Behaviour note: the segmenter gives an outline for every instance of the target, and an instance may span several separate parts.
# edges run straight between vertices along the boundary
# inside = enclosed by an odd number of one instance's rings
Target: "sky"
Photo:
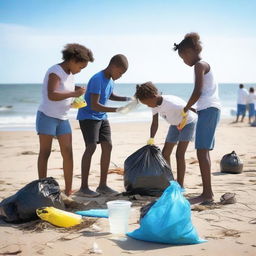
[[[106,67],[111,57],[116,54],[121,53],[127,56],[129,63],[129,69],[118,82],[129,83],[139,83],[150,81],[157,83],[193,83],[193,68],[186,66],[179,57],[177,53],[172,50],[173,44],[181,41],[186,33],[193,32],[199,32],[203,47],[202,58],[210,64],[218,81],[224,83],[256,83],[255,66],[256,48],[256,0],[166,0],[24,0],[0,0],[0,83],[41,83],[48,68],[62,61],[61,51],[66,43],[77,43],[82,44],[91,49],[96,60],[74,77],[77,83],[87,83],[91,76]]]

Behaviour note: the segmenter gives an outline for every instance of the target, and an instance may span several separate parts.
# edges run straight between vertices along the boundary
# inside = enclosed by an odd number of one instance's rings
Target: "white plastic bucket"
[[[128,231],[128,222],[130,214],[131,206],[131,202],[123,200],[113,200],[115,201],[111,201],[107,202],[108,211],[109,215],[109,222],[110,232],[113,234],[126,234]]]

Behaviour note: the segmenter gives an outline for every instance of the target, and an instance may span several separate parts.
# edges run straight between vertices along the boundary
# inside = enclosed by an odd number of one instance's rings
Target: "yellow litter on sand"
[[[82,216],[80,215],[69,212],[52,207],[44,207],[36,210],[37,215],[43,220],[44,220],[56,226],[61,227],[71,227],[79,224],[82,223]]]
[[[84,97],[82,94],[80,97],[76,97],[72,103],[71,106],[73,108],[78,108],[78,109],[86,106],[87,105],[84,99]]]

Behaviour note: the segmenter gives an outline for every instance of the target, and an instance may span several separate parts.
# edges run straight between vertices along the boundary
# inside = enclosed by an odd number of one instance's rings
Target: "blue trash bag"
[[[140,227],[132,232],[126,234],[131,237],[139,240],[162,243],[178,245],[187,244],[195,244],[199,243],[206,242],[206,240],[200,239],[192,223],[191,218],[191,213],[190,204],[187,200],[182,194],[180,185],[175,181],[171,181],[169,186],[166,189],[162,195],[152,206],[146,214],[140,221]]]

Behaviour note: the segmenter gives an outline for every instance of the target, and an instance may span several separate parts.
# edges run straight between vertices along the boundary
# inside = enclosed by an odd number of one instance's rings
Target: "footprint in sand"
[[[38,153],[31,151],[25,151],[21,152],[21,155],[38,155]]]

